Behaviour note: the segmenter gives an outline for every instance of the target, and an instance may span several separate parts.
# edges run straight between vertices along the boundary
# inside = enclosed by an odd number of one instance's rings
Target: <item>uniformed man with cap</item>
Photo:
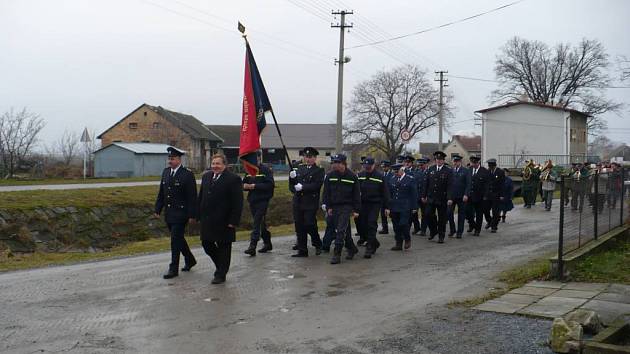
[[[423,202],[421,196],[425,189],[429,159],[424,157],[418,159],[418,167],[416,170],[414,175],[418,185],[418,211],[417,213],[420,218],[419,236],[426,236],[426,233],[428,225],[426,216],[424,212],[426,208],[426,203]],[[413,234],[416,234],[415,230]]]
[[[341,254],[344,244],[347,249],[346,259],[351,260],[358,251],[351,236],[346,232],[350,221],[350,217],[356,218],[360,216],[361,202],[360,187],[358,177],[346,166],[346,156],[342,154],[336,154],[331,156],[332,170],[325,178],[322,202],[327,211],[327,215],[331,216],[335,231],[336,236],[335,241],[334,253],[330,264],[338,264],[341,260]]]
[[[505,173],[502,169],[497,167],[497,159],[492,158],[487,161],[489,177],[488,185],[486,191],[486,206],[485,211],[486,219],[489,222],[492,233],[497,233],[498,225],[500,218],[500,213],[501,201],[505,198],[503,197]]]
[[[382,160],[380,165],[382,170],[383,177],[386,184],[389,185],[389,181],[394,174],[390,168],[391,164],[389,160]],[[387,206],[383,205],[381,208],[381,229],[378,234],[389,234],[388,222],[388,218],[385,211]]]
[[[247,175],[243,178],[243,189],[248,191],[247,198],[252,216],[253,222],[249,248],[243,252],[255,257],[256,253],[256,247],[260,238],[262,238],[264,245],[258,252],[265,253],[272,250],[271,235],[266,226],[266,216],[269,203],[274,193],[275,184],[272,170],[260,162],[260,152],[259,151],[258,172],[255,176]]]
[[[416,173],[418,172],[414,165],[416,159],[411,155],[409,154],[405,156],[403,163],[405,171],[405,174],[414,177],[415,180],[418,181]],[[420,225],[419,214],[417,210],[410,215],[410,227],[413,226],[413,234],[417,234],[420,230]]]
[[[452,170],[445,163],[446,154],[441,151],[434,152],[435,164],[428,169],[427,181],[425,183],[425,189],[422,195],[422,201],[428,204],[424,215],[427,215],[429,228],[431,233],[429,240],[431,240],[437,235],[439,244],[444,242],[447,219],[447,209],[452,203],[452,187]]]
[[[398,155],[396,158],[396,162],[394,163],[399,164],[403,164],[405,159],[405,156],[403,155]]]
[[[297,238],[297,253],[292,257],[307,257],[308,253],[307,242],[308,242],[307,235],[311,235],[311,243],[316,249],[316,255],[321,254],[322,243],[318,232],[316,215],[320,205],[319,201],[321,188],[325,177],[324,169],[316,165],[316,160],[319,153],[314,147],[304,147],[303,154],[304,163],[300,165],[297,169],[290,172],[289,179],[289,188],[293,195],[293,213]]]
[[[395,234],[396,245],[390,249],[393,251],[399,251],[403,250],[403,240],[404,242],[404,249],[408,249],[411,247],[410,228],[410,217],[413,212],[417,211],[418,205],[417,183],[413,176],[406,174],[402,164],[395,164],[390,167],[396,174],[389,180],[390,201],[389,205],[392,222]]]
[[[358,219],[358,229],[361,238],[366,240],[366,249],[364,258],[370,258],[380,246],[376,236],[378,227],[378,218],[380,209],[384,207],[386,215],[388,213],[389,193],[387,182],[383,174],[375,169],[374,162],[374,158],[367,157],[362,161],[363,169],[358,175],[361,195],[361,208]]]
[[[481,165],[479,156],[471,156],[470,159],[471,164],[470,169],[470,182],[468,190],[469,224],[468,232],[474,232],[473,236],[479,236],[482,227],[485,208],[485,196],[489,179],[489,173],[487,169]]]
[[[456,234],[456,238],[461,238],[463,233],[464,225],[464,221],[466,217],[466,206],[468,199],[470,179],[470,174],[468,169],[462,166],[462,157],[456,154],[452,159],[453,163],[452,172],[452,179],[453,177],[451,195],[453,203],[448,209],[449,229],[450,227],[449,238]],[[457,228],[454,219],[454,210],[457,206]]]
[[[194,174],[182,165],[181,157],[185,153],[173,147],[167,148],[168,156],[168,167],[163,170],[160,186],[155,205],[155,217],[158,218],[164,210],[164,218],[170,232],[171,242],[171,262],[167,272],[163,277],[169,279],[178,276],[179,268],[180,253],[184,256],[185,264],[181,271],[190,271],[197,262],[190,249],[184,236],[187,223],[196,220],[197,185]]]

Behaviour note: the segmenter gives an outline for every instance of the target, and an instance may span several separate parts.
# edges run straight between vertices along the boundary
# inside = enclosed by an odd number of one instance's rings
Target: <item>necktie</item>
[[[476,174],[478,170],[479,169],[474,169],[473,172],[473,176],[476,175]]]
[[[212,182],[214,183],[218,179],[220,175],[218,174],[214,174]]]
[[[170,177],[172,178],[174,175],[175,174],[175,170],[171,169]]]

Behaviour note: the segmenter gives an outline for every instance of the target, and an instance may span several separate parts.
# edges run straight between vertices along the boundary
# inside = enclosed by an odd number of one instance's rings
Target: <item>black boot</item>
[[[191,270],[197,263],[195,259],[193,258],[192,260],[188,261],[186,261],[185,265],[181,270],[185,272],[187,272]]]
[[[163,275],[163,278],[166,279],[171,279],[178,276],[178,272],[177,269],[169,269],[168,272]]]
[[[440,234],[438,238],[438,243],[443,244],[444,242],[445,236],[444,234]]]
[[[271,242],[267,243],[264,243],[263,247],[257,251],[260,253],[266,253],[272,250],[273,248]]]
[[[341,259],[341,255],[342,249],[341,247],[335,246],[333,256],[331,260],[331,264],[339,264]]]
[[[321,255],[322,251],[322,248],[320,247],[316,247],[316,251],[315,254],[317,255]]]
[[[370,245],[366,248],[364,255],[364,258],[369,259],[371,258],[374,253],[373,247],[374,246]]]
[[[256,244],[255,242],[251,242],[249,246],[244,252],[244,253],[249,255],[253,257],[256,256]]]
[[[385,229],[385,228],[381,230],[380,229],[379,234],[387,234],[389,233],[388,229]]]
[[[470,233],[474,231],[474,227],[469,225],[469,228],[467,230],[468,233]]]
[[[357,245],[360,246],[364,246],[366,243],[365,239],[360,238],[357,242]]]
[[[359,252],[358,248],[354,247],[347,250],[346,260],[352,260],[355,254],[357,254]]]
[[[396,245],[390,249],[393,251],[402,251],[403,247],[402,246],[402,241],[396,241]]]
[[[301,258],[308,257],[308,252],[302,251],[298,251],[297,253],[292,255],[291,257],[297,258]]]

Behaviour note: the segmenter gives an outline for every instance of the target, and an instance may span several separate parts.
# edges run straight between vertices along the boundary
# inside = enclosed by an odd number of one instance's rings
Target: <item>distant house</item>
[[[286,124],[278,124],[290,158],[293,160],[300,160],[302,155],[303,148],[308,146],[317,148],[320,153],[320,159],[330,155],[335,149],[335,124],[305,124],[290,123]],[[263,162],[274,165],[277,168],[287,164],[285,154],[277,132],[276,128],[273,124],[269,123],[261,136],[261,144],[263,152]],[[240,125],[207,125],[206,127],[213,132],[223,140],[218,146],[228,158],[230,163],[237,163],[240,138]]]
[[[497,158],[500,167],[521,167],[526,160],[533,159],[537,162],[541,163],[546,160],[550,159],[556,164],[566,165],[572,162],[587,160],[587,119],[589,115],[579,111],[558,106],[540,103],[518,101],[476,111],[482,115],[482,141],[481,145],[482,159]]]
[[[418,151],[420,156],[417,157],[420,157],[431,158],[432,160],[434,152],[438,151],[439,144],[437,143],[421,143],[423,142],[419,143],[419,149]]]
[[[176,147],[187,152],[188,167],[201,172],[208,166],[211,155],[217,151],[217,146],[223,141],[194,116],[168,110],[160,106],[152,106],[145,103],[135,109],[98,136],[101,141],[101,146],[105,147],[115,142],[128,143],[157,143]]]
[[[444,151],[446,154],[448,160],[452,160],[453,155],[457,155],[462,156],[464,164],[468,163],[470,155],[481,155],[481,136],[473,136],[457,135],[453,135],[451,141],[445,146]]]
[[[605,160],[613,162],[624,163],[630,163],[630,148],[627,144],[623,144],[618,147],[614,149],[606,156],[605,155]]]
[[[95,177],[129,177],[160,176],[166,165],[168,152],[165,150],[170,146],[165,144],[145,143],[124,143],[114,142],[94,152],[94,173]],[[186,167],[186,161],[184,158],[184,164]]]

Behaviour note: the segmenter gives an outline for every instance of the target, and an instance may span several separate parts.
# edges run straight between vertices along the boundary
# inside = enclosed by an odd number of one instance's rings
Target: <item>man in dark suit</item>
[[[389,186],[389,181],[394,174],[390,169],[391,164],[389,160],[382,160],[380,165],[382,170],[384,181]],[[387,206],[383,205],[380,212],[381,222],[381,230],[377,233],[382,234],[389,234],[388,223],[388,218],[385,211]]]
[[[451,196],[454,203],[448,208],[448,215],[450,231],[449,238],[456,234],[456,238],[461,238],[463,233],[465,216],[466,216],[466,205],[468,198],[470,179],[470,174],[467,168],[463,167],[461,161],[462,157],[458,155],[453,156],[453,166],[452,171],[453,179]],[[455,207],[457,207],[457,228],[455,227],[454,212]]]
[[[155,217],[158,218],[164,209],[164,217],[171,235],[171,262],[168,270],[163,279],[170,279],[178,276],[179,267],[180,253],[184,256],[185,264],[181,271],[189,271],[196,263],[195,258],[191,252],[184,235],[186,226],[189,221],[194,221],[196,214],[196,203],[197,193],[195,176],[191,171],[182,166],[181,161],[181,157],[185,153],[173,147],[168,147],[168,163],[169,167],[165,168],[162,174],[159,191],[155,205]]]
[[[389,181],[390,201],[389,203],[390,213],[394,230],[396,245],[390,249],[393,251],[402,251],[404,242],[404,249],[408,249],[411,247],[410,228],[410,218],[413,212],[417,211],[418,205],[417,183],[413,177],[406,174],[402,164],[398,163],[391,166],[395,174]]]
[[[361,209],[359,213],[358,222],[360,236],[367,241],[367,245],[364,258],[371,258],[380,245],[376,236],[378,228],[378,221],[379,211],[384,208],[387,215],[389,199],[389,193],[387,181],[383,174],[375,169],[374,164],[374,159],[370,157],[366,157],[362,163],[364,169],[358,174],[358,178],[360,187]]]
[[[429,228],[431,233],[429,240],[431,240],[438,234],[438,243],[444,243],[447,218],[447,208],[452,205],[451,189],[452,181],[452,170],[444,164],[446,155],[441,151],[434,152],[435,164],[427,170],[427,179],[425,183],[425,189],[423,193],[422,201],[427,204],[425,215],[427,215]]]
[[[212,157],[211,170],[203,174],[198,200],[198,218],[201,223],[201,239],[204,250],[211,258],[216,267],[212,284],[219,284],[225,282],[227,273],[230,265],[232,244],[235,240],[235,229],[240,222],[243,205],[242,181],[238,176],[226,169],[226,157],[221,154],[216,154]]]
[[[316,254],[319,255],[322,251],[322,242],[318,232],[316,215],[320,205],[320,192],[324,179],[325,174],[324,169],[316,165],[318,151],[312,147],[305,147],[303,150],[304,164],[302,164],[295,170],[290,172],[289,179],[289,189],[293,194],[293,212],[297,241],[297,253],[292,257],[307,257],[308,253],[307,242],[308,242],[307,235],[311,235],[311,243],[316,249]]]
[[[476,156],[471,156],[470,159],[471,164],[470,169],[470,179],[468,199],[469,209],[469,227],[468,232],[474,232],[473,236],[479,236],[483,222],[484,211],[485,207],[484,200],[486,193],[488,182],[490,177],[487,169],[480,165],[480,157]]]
[[[253,228],[251,233],[250,246],[243,252],[252,256],[256,256],[256,247],[260,238],[262,238],[264,245],[258,252],[265,253],[272,250],[271,235],[266,226],[266,215],[270,200],[273,196],[275,184],[273,174],[270,168],[269,168],[258,162],[258,173],[254,176],[246,175],[243,180],[243,189],[248,191],[247,198],[252,216],[253,222]]]
[[[412,155],[409,154],[404,157],[404,161],[403,163],[406,175],[413,177],[416,182],[418,181],[417,175],[420,171],[413,165],[416,160]],[[410,216],[410,227],[413,226],[413,234],[420,232],[421,226],[420,220],[421,216],[421,212],[415,209]]]
[[[418,167],[415,173],[415,178],[418,185],[418,211],[417,213],[420,217],[420,224],[419,235],[425,237],[428,225],[427,220],[425,212],[426,207],[426,203],[422,202],[421,196],[424,191],[427,178],[427,165],[429,162],[428,158],[423,157],[418,159]],[[416,234],[415,230],[413,234]]]
[[[502,169],[497,167],[497,163],[496,159],[489,159],[487,162],[488,165],[489,179],[485,197],[486,201],[485,214],[486,212],[486,219],[489,222],[492,234],[497,232],[500,215],[500,207],[504,197],[503,197],[505,173]]]

